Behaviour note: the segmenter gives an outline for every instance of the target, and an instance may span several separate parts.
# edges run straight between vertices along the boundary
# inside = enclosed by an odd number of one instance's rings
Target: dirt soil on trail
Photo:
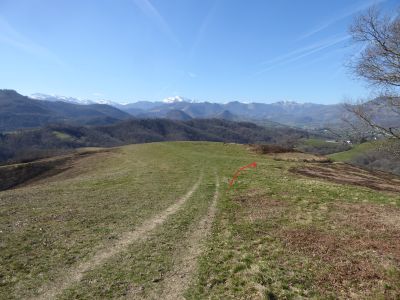
[[[105,261],[120,252],[125,250],[130,244],[138,240],[147,238],[150,232],[163,223],[164,223],[167,218],[178,211],[197,189],[201,183],[203,175],[200,175],[200,177],[196,183],[192,186],[190,190],[175,203],[164,211],[145,222],[133,231],[125,233],[116,242],[114,246],[109,246],[98,252],[89,260],[80,264],[74,269],[65,271],[64,277],[53,282],[51,286],[43,286],[38,290],[42,293],[34,299],[53,299],[74,283],[80,281],[86,272],[100,265]]]
[[[318,164],[306,165],[290,169],[291,172],[314,178],[319,178],[326,179],[332,182],[362,186],[377,190],[395,192],[400,192],[400,177],[398,176],[383,172],[374,171],[370,171],[346,164],[338,163],[332,164]]]
[[[216,186],[216,190],[214,194],[213,200],[209,208],[207,213],[199,223],[196,229],[189,238],[189,243],[185,254],[180,259],[181,261],[175,267],[170,274],[168,274],[164,284],[164,290],[160,298],[160,299],[171,300],[184,299],[183,294],[189,285],[193,275],[196,273],[197,263],[197,259],[205,249],[204,241],[209,234],[216,212],[216,207],[219,195],[219,181],[217,177]]]

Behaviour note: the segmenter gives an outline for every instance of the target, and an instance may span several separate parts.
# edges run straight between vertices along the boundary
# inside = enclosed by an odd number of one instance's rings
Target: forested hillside
[[[22,161],[61,153],[79,147],[109,147],[127,144],[143,143],[163,141],[206,141],[248,143],[275,143],[286,144],[310,136],[306,131],[294,129],[288,127],[274,128],[267,128],[244,122],[236,122],[214,119],[200,119],[184,121],[161,119],[148,119],[144,120],[130,120],[107,126],[90,126],[50,125],[40,129],[23,131],[0,135],[0,161]]]

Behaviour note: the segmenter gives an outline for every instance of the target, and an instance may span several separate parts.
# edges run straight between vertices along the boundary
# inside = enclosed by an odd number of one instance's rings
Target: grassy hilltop
[[[218,299],[274,299],[302,297],[311,298],[395,298],[400,296],[400,178],[382,173],[373,173],[343,164],[331,163],[309,163],[292,159],[275,160],[273,155],[259,155],[242,145],[204,142],[165,142],[133,145],[99,151],[69,159],[62,171],[39,177],[14,188],[0,192],[0,299],[52,298],[67,299],[119,298],[140,299],[172,299],[183,296],[189,299],[213,298]],[[233,188],[228,189],[228,182],[238,167],[257,161],[257,168],[242,172]]]

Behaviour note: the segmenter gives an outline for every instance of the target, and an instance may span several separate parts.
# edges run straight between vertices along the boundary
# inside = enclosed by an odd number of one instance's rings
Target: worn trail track
[[[32,299],[54,299],[66,289],[75,283],[80,281],[84,275],[84,273],[100,265],[113,256],[123,251],[131,244],[136,241],[146,239],[149,233],[158,226],[165,222],[167,218],[177,212],[198,188],[202,180],[203,176],[201,175],[197,182],[193,185],[191,189],[175,203],[166,209],[166,210],[145,222],[133,231],[123,234],[119,240],[112,246],[98,252],[91,258],[87,261],[80,264],[74,269],[67,271],[65,275],[48,286],[41,287],[42,294]]]
[[[211,228],[216,212],[216,208],[219,195],[219,180],[217,176],[216,181],[216,187],[212,202],[205,216],[200,221],[196,227],[196,229],[189,237],[187,248],[183,256],[173,270],[165,276],[163,283],[163,290],[161,296],[157,299],[171,300],[180,299],[184,299],[183,295],[192,279],[192,275],[196,273],[197,265],[197,258],[200,256],[204,249],[204,241],[210,232]]]

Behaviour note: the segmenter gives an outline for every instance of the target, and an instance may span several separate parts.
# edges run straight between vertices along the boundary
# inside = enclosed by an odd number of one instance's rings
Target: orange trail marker
[[[242,167],[237,170],[229,184],[230,188],[232,186],[242,170],[249,168],[256,168],[258,163],[254,162],[250,164]]]

